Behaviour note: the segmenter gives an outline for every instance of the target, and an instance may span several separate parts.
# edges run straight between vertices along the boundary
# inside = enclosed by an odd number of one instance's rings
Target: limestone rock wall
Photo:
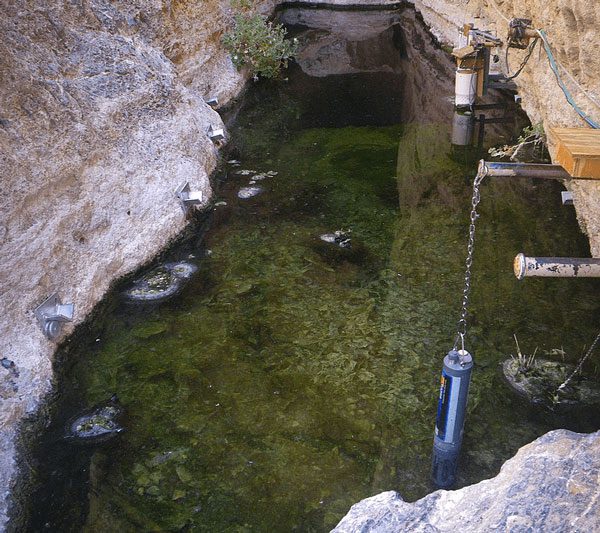
[[[63,328],[63,340],[105,294],[112,282],[150,260],[185,226],[185,219],[173,192],[186,181],[210,200],[209,176],[215,167],[219,153],[205,133],[210,125],[222,126],[221,118],[203,100],[217,95],[222,103],[241,91],[247,76],[236,71],[218,41],[231,19],[229,1],[92,1],[27,2],[23,0],[7,0],[0,5],[0,159],[3,165],[0,186],[0,310],[0,359],[7,358],[0,370],[0,446],[0,531],[6,520],[6,501],[14,479],[14,439],[18,421],[33,411],[52,385],[51,359],[57,345],[44,337],[34,318],[33,309],[54,291],[75,305],[75,321]],[[257,9],[272,10],[273,2],[258,2]]]
[[[584,435],[561,430],[548,433],[520,449],[516,456],[506,462],[497,477],[456,491],[439,490],[413,503],[406,502],[394,491],[384,492],[355,504],[332,532],[337,533],[395,533],[401,531],[436,533],[441,532],[528,531],[559,531],[580,532],[597,531],[600,524],[600,488],[598,484],[600,469],[600,432]]]

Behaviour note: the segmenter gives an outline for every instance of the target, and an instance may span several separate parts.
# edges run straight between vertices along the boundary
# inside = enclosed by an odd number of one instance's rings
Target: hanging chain
[[[473,183],[473,193],[471,203],[472,208],[470,215],[469,236],[468,241],[465,274],[464,279],[465,283],[462,298],[462,307],[459,321],[458,322],[458,329],[454,345],[454,350],[457,350],[459,342],[461,342],[461,349],[464,350],[464,340],[467,330],[467,319],[469,298],[471,287],[471,269],[473,261],[476,223],[478,217],[477,208],[481,200],[479,188],[488,171],[482,160],[479,165],[478,171]]]
[[[576,368],[562,384],[558,387],[557,392],[560,392],[564,390],[581,369],[586,360],[589,358],[596,346],[600,340],[600,331],[598,334],[585,355],[579,362]]]

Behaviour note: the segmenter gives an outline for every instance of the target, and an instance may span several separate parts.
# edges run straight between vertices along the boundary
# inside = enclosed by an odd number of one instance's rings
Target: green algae
[[[127,431],[110,455],[95,451],[87,514],[81,511],[86,531],[266,531],[326,531],[337,523],[355,501],[383,490],[396,489],[409,500],[430,492],[429,473],[436,396],[442,357],[451,346],[459,311],[473,168],[452,159],[445,125],[416,125],[304,129],[290,126],[291,103],[279,114],[265,103],[252,111],[252,130],[242,124],[236,131],[244,167],[279,172],[261,181],[266,193],[245,203],[235,199],[236,188],[247,185],[248,176],[233,177],[221,191],[230,212],[227,223],[211,227],[202,245],[213,252],[204,259],[195,278],[175,301],[141,311],[123,308],[107,321],[100,347],[75,359],[64,387],[76,386],[88,406],[117,393],[128,413]],[[544,255],[585,255],[585,244],[571,213],[562,209],[554,185],[485,183],[477,236],[469,341],[476,363],[470,397],[460,485],[491,476],[517,448],[552,427],[544,421],[527,419],[530,413],[502,388],[497,367],[512,342],[513,332],[546,350],[561,345],[573,352],[592,337],[594,328],[588,295],[598,284],[579,279],[577,287],[564,281],[517,283],[511,272],[512,257],[520,251]],[[343,228],[351,231],[354,255],[319,240],[320,235]]]
[[[272,160],[280,175],[270,178],[268,198],[251,208],[242,207],[226,226],[214,227],[205,243],[212,251],[198,274],[210,279],[209,288],[185,290],[175,306],[162,306],[133,326],[119,324],[95,358],[81,361],[76,372],[90,403],[116,391],[129,412],[130,424],[120,453],[116,454],[95,492],[85,528],[92,532],[101,522],[145,529],[175,530],[184,527],[214,531],[260,531],[268,529],[322,531],[333,526],[357,499],[394,487],[409,499],[430,491],[428,476],[437,376],[443,354],[449,349],[457,317],[465,248],[466,216],[460,206],[468,205],[470,190],[465,169],[447,157],[421,158],[418,165],[407,167],[405,146],[414,147],[414,134],[433,140],[430,128],[366,128],[305,130],[290,137]],[[538,190],[533,198],[504,185],[489,184],[485,190],[478,236],[473,312],[476,320],[469,333],[478,366],[474,374],[465,442],[470,464],[463,470],[461,484],[492,474],[504,458],[548,427],[519,421],[510,398],[499,389],[496,366],[515,328],[549,346],[563,340],[562,331],[579,323],[572,343],[583,342],[590,328],[581,327],[581,292],[569,290],[569,309],[563,308],[564,288],[519,285],[511,276],[509,257],[534,230],[537,249],[556,244],[556,232],[542,223],[559,215],[556,209],[545,214],[551,188]],[[332,260],[321,252],[318,235],[339,227],[351,228],[353,240],[364,247],[363,261]],[[397,200],[403,177],[414,178],[417,171],[425,178],[420,199],[401,209]],[[537,223],[527,231],[514,225],[522,209]],[[565,235],[575,232],[574,222],[564,219]],[[549,310],[561,309],[560,321],[549,320]],[[247,163],[262,170],[260,160]]]

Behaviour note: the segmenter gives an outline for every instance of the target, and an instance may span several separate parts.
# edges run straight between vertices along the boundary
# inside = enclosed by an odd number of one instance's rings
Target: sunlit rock
[[[237,194],[238,198],[243,199],[248,199],[256,196],[263,192],[263,190],[261,187],[253,186],[244,187],[239,190]]]
[[[597,531],[600,512],[597,480],[600,469],[600,432],[589,434],[578,434],[563,429],[550,432],[520,449],[516,456],[505,463],[497,477],[454,491],[439,490],[413,503],[405,502],[397,492],[389,491],[363,500],[354,505],[333,531],[337,533],[396,533],[401,531],[422,532],[460,532],[465,533],[491,531]]]
[[[178,262],[174,263],[167,263],[154,269],[139,279],[135,281],[132,287],[123,292],[124,297],[131,301],[159,301],[170,297],[178,293],[182,287],[183,281],[188,279],[197,271],[197,267],[191,263],[183,262]]]

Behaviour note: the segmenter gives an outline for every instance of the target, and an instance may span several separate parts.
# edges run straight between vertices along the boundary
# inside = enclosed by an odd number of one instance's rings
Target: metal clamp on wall
[[[34,313],[44,334],[48,339],[53,340],[59,336],[63,323],[72,321],[74,314],[74,303],[62,304],[60,298],[56,292],[35,309]]]
[[[190,209],[195,206],[201,204],[203,196],[200,190],[196,191],[192,191],[188,181],[185,184],[176,190],[176,195],[179,200],[182,209],[185,215],[187,216]]]

